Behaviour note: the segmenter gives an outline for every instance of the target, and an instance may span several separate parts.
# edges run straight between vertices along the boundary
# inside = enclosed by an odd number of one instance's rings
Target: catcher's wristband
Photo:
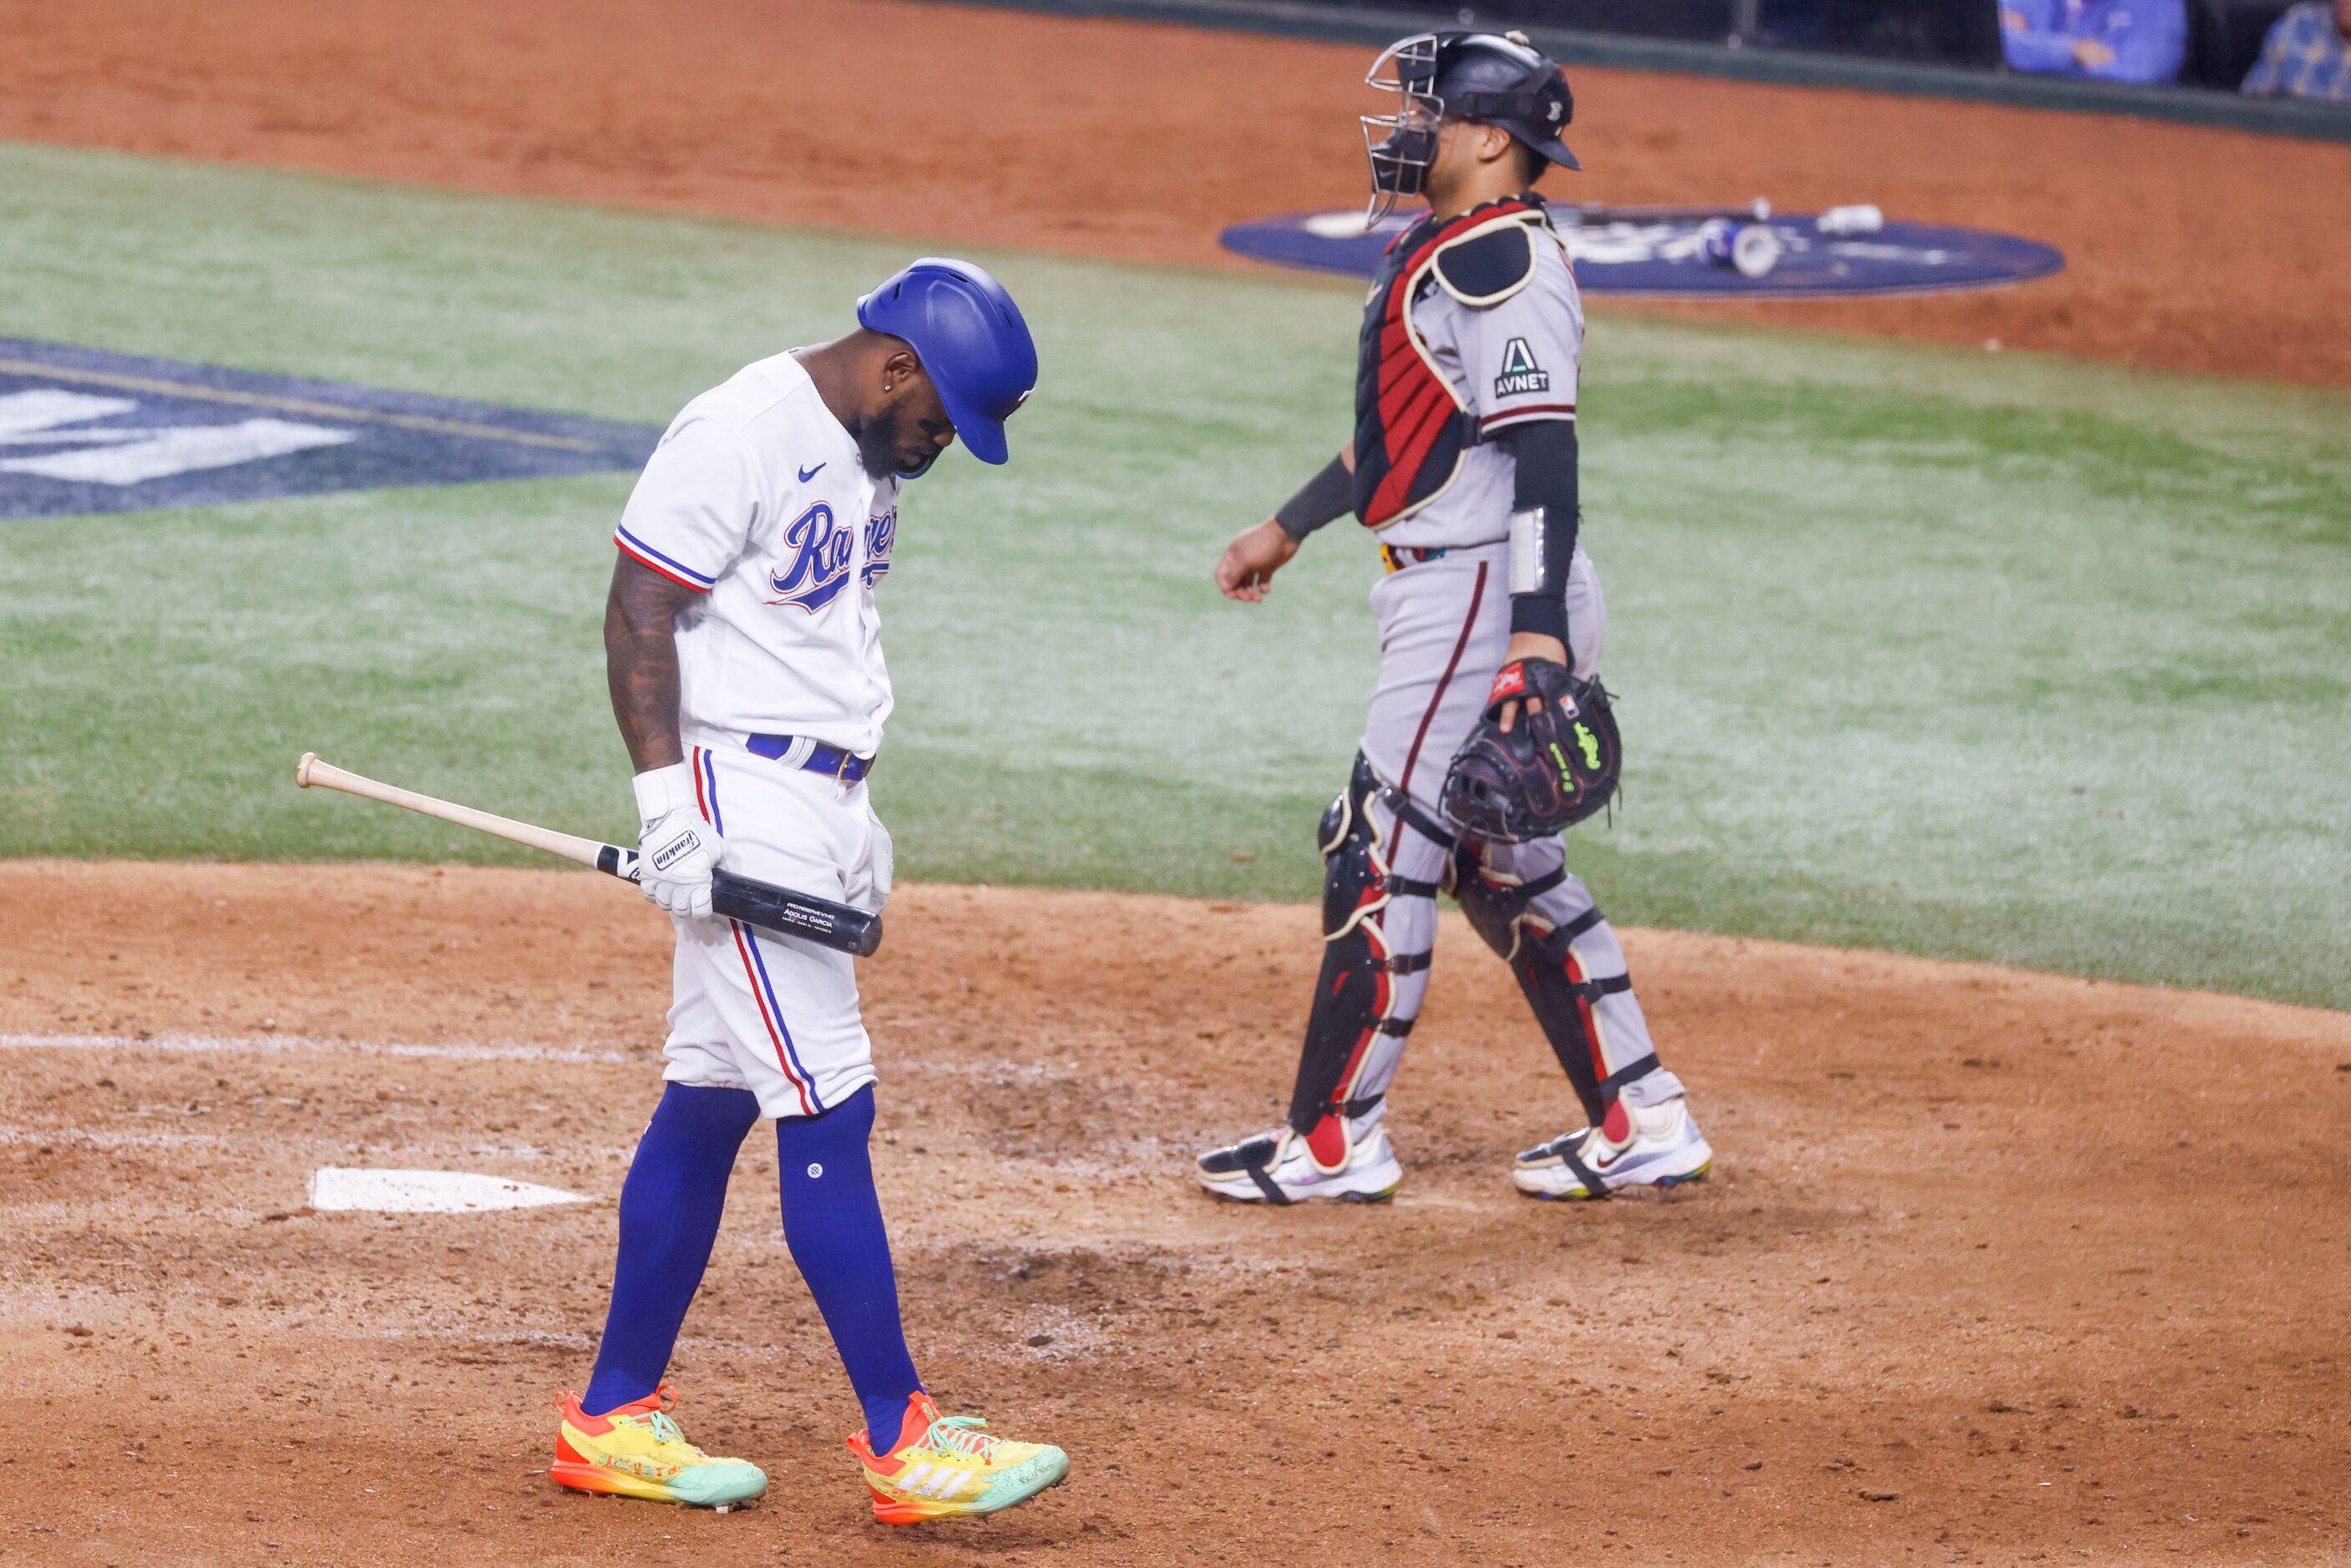
[[[1566,570],[1558,558],[1572,554],[1572,544],[1562,550],[1562,541],[1554,538],[1548,507],[1539,505],[1514,510],[1510,520],[1508,567],[1509,590],[1511,597],[1510,630],[1513,633],[1531,633],[1567,641],[1567,618],[1564,600]]]
[[[1546,506],[1538,505],[1513,510],[1509,524],[1509,592],[1514,597],[1529,595],[1564,595],[1564,578],[1555,581],[1549,546],[1549,514]]]

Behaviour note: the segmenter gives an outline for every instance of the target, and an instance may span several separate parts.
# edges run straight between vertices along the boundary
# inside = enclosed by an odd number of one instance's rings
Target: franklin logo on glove
[[[639,842],[640,885],[649,901],[681,919],[707,919],[712,911],[712,877],[726,849],[720,830],[704,816],[697,800],[694,772],[688,764],[679,763],[639,773],[632,782],[641,817]]]
[[[677,860],[701,847],[701,840],[691,829],[664,845],[654,854],[653,864],[656,869],[665,872],[672,868]]]

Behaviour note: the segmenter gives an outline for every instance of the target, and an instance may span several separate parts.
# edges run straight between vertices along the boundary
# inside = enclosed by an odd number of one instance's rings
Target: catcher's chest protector
[[[1541,203],[1518,197],[1482,205],[1441,223],[1431,213],[1405,231],[1386,252],[1369,297],[1360,338],[1353,497],[1360,522],[1377,530],[1427,504],[1450,484],[1476,435],[1476,421],[1437,366],[1412,321],[1411,306],[1431,277],[1472,306],[1490,305],[1507,294],[1468,296],[1455,286],[1439,266],[1445,253],[1513,228],[1548,224]],[[1524,271],[1508,293],[1525,284]]]

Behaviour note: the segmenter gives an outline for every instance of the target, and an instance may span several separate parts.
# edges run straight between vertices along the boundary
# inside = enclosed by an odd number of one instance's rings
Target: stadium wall
[[[1807,86],[2144,119],[2316,140],[2351,142],[2351,109],[2331,103],[2258,98],[2189,87],[2134,86],[1791,49],[1729,47],[1719,44],[1532,26],[1526,29],[1532,40],[1562,64],[1692,75],[1777,85]],[[929,0],[933,3],[1018,9],[1060,16],[1116,17],[1375,46],[1431,26],[1429,13],[1397,8],[1317,4],[1308,0]]]

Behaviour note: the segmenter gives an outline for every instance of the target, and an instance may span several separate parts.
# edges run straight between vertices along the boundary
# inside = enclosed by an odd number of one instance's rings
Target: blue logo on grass
[[[1941,292],[2014,284],[2055,273],[2064,263],[2061,252],[2022,237],[1970,228],[1886,221],[1875,207],[1834,209],[1823,214],[1775,213],[1757,202],[1746,219],[1722,216],[1729,209],[1619,208],[1553,202],[1550,209],[1583,292],[1666,297],[1742,296],[1822,296]],[[1412,215],[1400,212],[1366,227],[1358,211],[1294,213],[1229,226],[1219,237],[1225,248],[1258,261],[1369,278]],[[1541,372],[1528,355],[1525,365],[1505,361],[1502,376]],[[1709,254],[1707,238],[1714,223],[1725,236],[1719,256]],[[1735,264],[1741,234],[1748,236],[1749,263]]]
[[[46,517],[243,502],[336,491],[568,475],[641,467],[659,436],[656,429],[423,395],[25,340],[0,338],[0,519]]]

